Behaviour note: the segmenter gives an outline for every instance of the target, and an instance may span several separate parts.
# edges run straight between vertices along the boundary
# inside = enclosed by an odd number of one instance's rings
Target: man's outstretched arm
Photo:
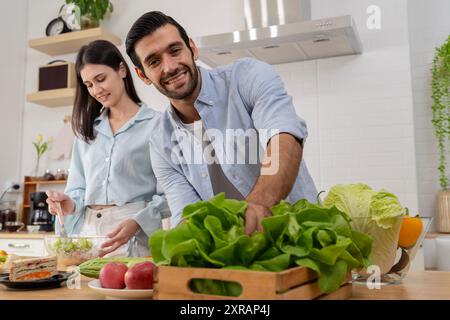
[[[246,223],[245,230],[246,234],[252,234],[255,230],[262,231],[261,221],[265,217],[271,215],[270,208],[288,196],[296,180],[302,158],[303,149],[298,139],[290,134],[282,133],[272,137],[266,149],[266,153],[261,168],[261,174],[252,190],[246,199],[248,202],[248,207],[246,213]]]

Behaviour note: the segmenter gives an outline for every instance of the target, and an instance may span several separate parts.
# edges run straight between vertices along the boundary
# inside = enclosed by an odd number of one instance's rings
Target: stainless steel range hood
[[[310,20],[310,0],[244,0],[244,10],[247,29],[241,31],[205,36],[194,39],[199,49],[201,61],[213,67],[229,63],[239,58],[246,57],[254,57],[271,64],[275,64],[356,54],[362,53],[362,47],[354,21],[350,15],[314,20]]]

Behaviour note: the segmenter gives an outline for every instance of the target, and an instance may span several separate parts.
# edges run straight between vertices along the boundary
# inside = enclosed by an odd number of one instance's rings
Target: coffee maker
[[[46,203],[47,197],[46,192],[35,192],[30,194],[30,214],[28,223],[31,225],[39,225],[39,231],[49,232],[53,230],[53,226],[55,219],[53,215],[51,215],[48,209],[48,204]]]

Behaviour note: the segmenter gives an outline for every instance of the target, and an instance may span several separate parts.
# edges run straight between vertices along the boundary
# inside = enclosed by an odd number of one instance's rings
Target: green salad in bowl
[[[76,236],[62,237],[57,235],[45,236],[45,242],[46,248],[49,254],[57,256],[58,270],[65,270],[70,266],[75,266],[91,259],[97,258],[101,253],[101,244],[108,240],[108,238],[104,236]]]

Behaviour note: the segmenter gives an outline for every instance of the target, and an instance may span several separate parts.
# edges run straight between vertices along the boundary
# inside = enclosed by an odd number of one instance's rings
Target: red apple
[[[128,289],[153,289],[153,279],[154,271],[156,267],[155,264],[149,261],[142,262],[134,265],[126,272],[125,277],[125,284]]]
[[[125,284],[124,277],[128,269],[124,263],[113,262],[109,262],[102,267],[99,277],[100,283],[103,288],[116,289],[121,289],[125,288]]]

